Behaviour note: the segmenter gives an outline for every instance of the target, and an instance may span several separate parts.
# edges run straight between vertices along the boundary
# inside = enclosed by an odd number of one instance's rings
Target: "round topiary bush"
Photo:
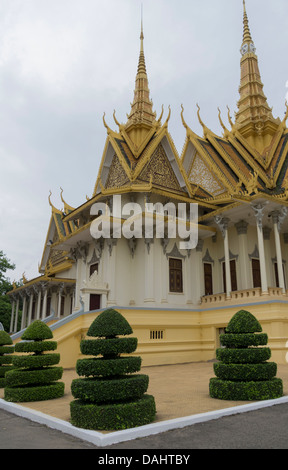
[[[268,339],[268,335],[262,332],[262,328],[259,322],[251,313],[244,310],[241,310],[233,316],[228,325],[224,334],[220,335],[220,340],[223,347],[216,350],[216,357],[220,362],[214,363],[214,371],[217,378],[210,379],[209,390],[211,397],[226,400],[243,400],[247,401],[254,400],[267,400],[281,397],[283,394],[283,384],[281,379],[275,377],[277,372],[277,364],[273,362],[267,362],[271,356],[271,350],[267,347],[261,347],[267,345]]]
[[[12,355],[14,352],[14,347],[13,342],[10,336],[7,332],[3,331],[0,331],[0,388],[4,388],[5,386],[6,381],[5,376],[6,372],[7,372],[13,369],[14,367],[12,364]]]
[[[19,402],[38,401],[52,399],[61,397],[64,393],[64,382],[58,382],[62,377],[63,371],[63,367],[53,367],[60,362],[60,354],[56,353],[45,353],[48,351],[53,351],[57,349],[57,341],[51,341],[53,334],[50,328],[42,321],[36,320],[26,329],[21,338],[23,341],[15,344],[15,352],[20,353],[29,353],[22,355],[14,355],[12,360],[14,368],[12,371],[6,373],[6,385],[4,391],[4,400],[12,402]]]
[[[73,380],[71,386],[72,395],[76,399],[70,403],[71,423],[78,427],[96,430],[113,430],[124,429],[147,424],[155,419],[156,411],[154,396],[144,393],[148,390],[149,376],[142,374],[133,374],[141,369],[141,358],[136,356],[121,356],[121,354],[130,354],[137,349],[137,338],[127,338],[122,336],[133,334],[133,330],[127,321],[120,313],[113,309],[107,309],[98,316],[91,325],[86,335],[97,339],[85,339],[81,341],[80,347],[82,354],[95,357],[79,359],[76,364],[76,371],[81,378]]]

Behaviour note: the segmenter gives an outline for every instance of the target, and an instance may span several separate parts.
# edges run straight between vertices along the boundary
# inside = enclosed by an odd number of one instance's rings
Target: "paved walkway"
[[[148,392],[155,397],[157,412],[156,422],[159,422],[222,409],[229,408],[245,404],[245,402],[235,402],[212,399],[209,395],[209,380],[214,374],[212,361],[205,363],[196,363],[148,367],[142,367],[141,372],[149,375],[149,387]],[[69,422],[70,418],[69,404],[73,399],[70,389],[70,385],[73,378],[78,377],[74,370],[65,370],[63,376],[65,383],[65,396],[56,400],[49,400],[41,402],[21,403],[22,406],[36,410],[62,420]],[[168,436],[181,435],[189,428],[185,428],[145,438],[117,444],[106,448],[123,448],[130,449],[144,442],[158,443],[160,449],[163,444],[162,438],[166,437],[167,448],[171,448],[171,443],[167,443]],[[5,422],[22,419],[15,416],[12,418],[10,414],[0,410],[1,425],[0,434],[0,448],[8,448],[16,438],[13,431],[13,441],[6,439],[5,445],[5,434],[7,438],[11,432],[5,433],[5,424],[1,417],[10,416],[9,421],[7,417]],[[283,406],[288,415],[288,405],[277,405],[270,408],[251,413],[223,418],[220,419],[227,422],[236,418],[239,422],[248,420],[247,416],[256,413],[263,415],[270,412],[274,413]],[[282,378],[284,387],[284,395],[288,395],[288,365],[278,365],[277,377]],[[196,424],[190,427],[191,432],[195,432],[202,427],[208,426],[210,430],[218,424],[214,422]],[[32,444],[25,430],[23,431],[20,441],[28,446]],[[29,428],[40,426],[35,423],[29,423]],[[180,442],[176,443],[181,446],[186,440],[182,437]],[[87,447],[96,447],[89,443],[81,444]],[[63,434],[56,431],[48,430],[48,432],[55,432],[63,438]],[[0,389],[0,398],[4,397],[4,391]],[[32,440],[37,449],[37,436],[36,441]],[[62,439],[58,438],[57,442],[61,443]],[[284,415],[279,411],[279,417]],[[73,437],[66,436],[73,441]]]

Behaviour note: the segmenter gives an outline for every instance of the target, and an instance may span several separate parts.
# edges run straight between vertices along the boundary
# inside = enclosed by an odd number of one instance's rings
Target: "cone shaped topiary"
[[[149,377],[143,374],[133,374],[141,369],[141,357],[127,356],[137,349],[137,338],[118,337],[132,334],[133,330],[125,318],[120,313],[113,309],[107,309],[98,316],[90,326],[87,335],[98,339],[86,339],[81,341],[80,347],[82,354],[92,356],[103,356],[77,360],[76,372],[85,378],[73,379],[71,386],[72,396],[77,399],[70,403],[71,423],[78,427],[96,430],[112,430],[125,429],[150,423],[155,417],[156,411],[154,397],[145,393],[148,389]]]
[[[214,364],[214,370],[216,377],[210,379],[209,389],[211,397],[226,400],[265,400],[278,398],[283,395],[283,384],[281,379],[275,377],[277,372],[277,364],[273,362],[267,362],[271,356],[270,348],[261,346],[267,345],[268,339],[268,335],[262,332],[262,327],[256,318],[250,313],[242,309],[234,315],[230,321],[226,329],[225,334],[220,335],[220,340],[223,347],[216,350],[216,358],[220,361]]]
[[[6,383],[5,376],[6,372],[7,372],[13,369],[14,367],[12,364],[12,355],[14,352],[14,347],[13,342],[10,336],[7,332],[3,331],[0,331],[0,388],[4,388]]]
[[[15,344],[15,352],[22,353],[32,353],[23,355],[14,355],[12,361],[15,369],[5,374],[6,384],[4,391],[4,400],[12,402],[21,402],[38,401],[52,399],[63,396],[64,392],[64,383],[57,381],[62,378],[63,371],[63,367],[53,367],[60,362],[60,354],[56,353],[45,353],[57,349],[57,341],[49,341],[53,336],[51,329],[42,321],[36,320],[26,329],[21,338],[23,341]]]

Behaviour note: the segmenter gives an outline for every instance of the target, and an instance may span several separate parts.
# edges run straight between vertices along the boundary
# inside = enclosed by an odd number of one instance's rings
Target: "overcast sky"
[[[117,120],[124,123],[132,101],[140,47],[141,4],[143,4],[144,36],[144,49],[151,97],[158,117],[164,104],[164,121],[170,104],[172,113],[169,123],[169,130],[180,155],[186,135],[180,117],[182,102],[186,123],[202,137],[202,129],[198,123],[196,102],[200,106],[202,119],[209,128],[222,135],[217,108],[221,108],[223,121],[229,128],[226,105],[230,107],[232,113],[237,110],[238,91],[240,80],[240,50],[243,28],[242,0],[0,0],[0,248],[16,266],[16,270],[7,272],[11,280],[20,280],[24,271],[28,280],[37,276],[51,213],[48,196],[51,189],[53,205],[61,209],[60,186],[64,189],[63,198],[75,208],[92,195],[107,134],[102,119],[104,111],[108,125],[116,130],[112,114],[115,108]],[[246,0],[251,32],[257,51],[264,90],[275,117],[283,117],[288,89],[288,0]]]

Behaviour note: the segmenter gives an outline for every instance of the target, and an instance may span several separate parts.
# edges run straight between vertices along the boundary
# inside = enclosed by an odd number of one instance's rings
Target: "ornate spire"
[[[248,18],[246,10],[246,7],[245,0],[243,0],[244,19],[243,20],[244,27],[243,32],[243,37],[242,48],[244,44],[247,44],[248,46],[252,43],[253,43],[252,37],[250,31]],[[252,51],[255,52],[255,51],[256,50]]]
[[[156,113],[152,110],[153,104],[149,96],[148,78],[146,70],[145,58],[144,53],[144,42],[143,25],[142,14],[141,16],[141,23],[140,46],[140,53],[139,57],[137,73],[135,82],[134,99],[131,105],[131,110],[128,116],[128,120],[125,126],[127,130],[131,125],[144,125],[151,127],[155,121],[156,117]]]
[[[245,1],[243,0],[243,40],[241,48],[241,79],[239,91],[240,97],[238,104],[238,111],[236,114],[235,126],[243,136],[250,140],[250,144],[257,148],[261,152],[269,145],[271,138],[279,124],[279,120],[273,119],[272,110],[267,103],[267,99],[263,91],[263,85],[258,64],[258,58],[256,54],[256,49],[251,35]]]

